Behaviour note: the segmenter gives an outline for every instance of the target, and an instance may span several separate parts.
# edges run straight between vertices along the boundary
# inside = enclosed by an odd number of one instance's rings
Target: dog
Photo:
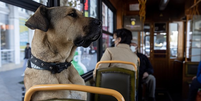
[[[98,39],[101,35],[101,22],[100,20],[88,17],[84,17],[81,12],[73,8],[69,7],[50,7],[40,6],[32,16],[28,20],[25,24],[28,28],[36,30],[35,31],[32,41],[31,50],[32,56],[29,63],[28,68],[25,69],[24,83],[26,90],[35,85],[46,84],[72,84],[85,85],[84,81],[70,62],[72,61],[76,48],[80,46],[87,47],[94,41]],[[42,91],[34,93],[31,99],[34,101],[50,99],[57,98],[64,98],[83,99],[85,100],[87,96],[85,92],[74,91],[66,90],[59,91]],[[45,65],[50,67],[44,67]]]

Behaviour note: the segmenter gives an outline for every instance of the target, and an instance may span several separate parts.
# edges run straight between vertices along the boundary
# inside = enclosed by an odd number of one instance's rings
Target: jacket
[[[28,49],[26,46],[24,53],[25,51],[25,53],[24,57],[25,55],[24,59],[30,59],[31,57],[31,48],[29,47]]]
[[[137,66],[138,61],[137,63],[138,58],[136,54],[132,52],[129,45],[125,44],[119,44],[115,47],[107,48],[104,53],[100,61],[114,60],[125,61],[135,63],[136,65]],[[103,68],[114,67],[118,67],[127,69],[132,70],[134,71],[134,67],[132,65],[124,64],[117,63],[114,63],[110,64],[100,64],[98,68],[96,69]],[[96,71],[94,68],[93,75],[95,78],[95,73]]]
[[[140,59],[140,63],[139,72],[139,76],[141,80],[142,78],[144,73],[147,72],[149,74],[153,74],[153,68],[148,58],[146,57],[148,56],[143,55],[145,54],[139,53],[137,51],[137,55]]]

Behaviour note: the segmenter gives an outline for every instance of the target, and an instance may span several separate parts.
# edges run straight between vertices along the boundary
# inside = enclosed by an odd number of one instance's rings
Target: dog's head
[[[56,42],[60,42],[63,44],[71,42],[76,46],[79,46],[88,47],[91,43],[92,42],[96,40],[100,37],[101,33],[100,34],[101,28],[101,21],[100,21],[97,19],[92,18],[88,17],[84,17],[81,12],[73,8],[69,7],[56,7],[48,8],[44,6],[40,6],[36,11],[34,15],[30,17],[30,18],[26,23],[25,25],[32,29],[38,29],[48,33],[46,34],[51,34],[52,39],[56,41]]]

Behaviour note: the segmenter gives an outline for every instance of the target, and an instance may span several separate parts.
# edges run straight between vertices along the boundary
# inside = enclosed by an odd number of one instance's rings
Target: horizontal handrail
[[[122,64],[129,64],[129,65],[133,65],[134,66],[134,69],[137,72],[137,67],[136,64],[133,63],[132,62],[127,62],[128,61],[110,60],[110,61],[99,61],[96,65],[95,69],[97,69],[100,64],[102,64],[102,63],[122,63]],[[137,73],[136,73],[136,78],[137,78]],[[96,70],[95,70],[96,71]]]
[[[24,100],[25,101],[30,101],[32,94],[37,91],[44,91],[59,90],[72,90],[81,91],[93,93],[108,95],[115,97],[118,101],[125,101],[122,95],[118,92],[116,90],[104,88],[97,87],[87,86],[82,85],[68,84],[49,84],[45,85],[37,85],[33,86],[29,89],[28,90],[26,93]]]

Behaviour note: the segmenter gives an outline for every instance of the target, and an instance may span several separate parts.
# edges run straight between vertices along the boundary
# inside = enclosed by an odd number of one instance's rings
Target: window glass
[[[166,33],[164,33],[156,32],[158,33],[154,33],[154,50],[166,50],[166,44],[167,46],[166,39]]]
[[[109,33],[113,33],[113,27],[114,29],[113,24],[113,16],[114,16],[112,11],[107,7],[108,6],[104,4],[106,3],[102,3],[102,28],[104,31],[108,31]]]
[[[111,33],[113,33],[113,13],[109,8],[108,11],[108,23],[109,27],[108,25],[108,31]]]
[[[186,50],[187,56],[185,57],[190,58],[191,48],[190,47],[191,43],[191,39],[190,41],[192,33],[191,24],[192,26],[191,21],[188,21],[187,24],[187,45]]]
[[[201,17],[200,15],[198,16],[194,16],[192,20],[192,27],[191,42],[191,47],[190,45],[191,49],[191,55],[190,55],[192,63],[193,62],[200,62],[201,58]]]
[[[40,3],[44,5],[47,5],[48,0],[32,0],[38,3]]]
[[[96,41],[92,43],[91,44],[90,46],[86,48],[82,47],[79,47],[77,48],[75,53],[74,56],[72,63],[77,71],[81,75],[95,68],[96,62],[97,64],[97,43]],[[84,0],[84,1],[83,5],[80,1],[81,0],[60,0],[60,5],[63,6],[70,6],[75,8],[81,11],[83,11],[83,15],[86,17],[90,17],[97,18],[97,0]]]
[[[176,23],[171,23],[169,24],[169,28],[170,40],[169,38],[170,44],[170,58],[177,57],[177,52],[178,38],[178,26],[177,28],[178,24]]]
[[[97,0],[90,0],[90,17],[97,18]]]
[[[113,42],[112,41],[113,37],[107,34],[102,33],[104,34],[102,34],[102,38],[103,40],[102,41],[103,45],[102,43],[103,51],[104,52],[107,47],[111,47],[114,46]]]
[[[132,34],[133,37],[132,40],[133,41],[137,44],[138,44],[138,32],[133,31]]]
[[[149,57],[150,55],[150,33],[148,32],[145,32],[141,33],[141,40],[142,38],[141,42],[142,46],[141,47],[142,53]]]
[[[6,3],[0,1],[0,7],[4,8],[8,7],[6,5]]]
[[[113,34],[113,28],[114,30],[113,21],[114,19],[113,18],[114,14],[113,13],[103,1],[102,4],[102,27],[103,31],[107,32],[108,33],[103,33],[102,35],[103,47],[102,45],[103,49],[103,53],[107,47],[111,47],[115,45],[114,44],[112,41],[113,36],[110,35]],[[107,34],[110,33],[112,34]]]
[[[22,8],[11,5],[1,2],[0,4],[5,6],[6,8],[7,6],[7,10],[2,11],[5,13],[0,13],[1,17],[0,23],[1,45],[1,61],[0,65],[3,65],[9,63],[20,63],[24,58],[24,49],[26,45],[27,41],[28,42],[30,43],[32,39],[33,31],[32,31],[25,26],[25,23],[30,16],[30,15],[34,13],[32,12]],[[8,6],[5,5],[10,5]],[[19,60],[14,60],[17,59]],[[21,53],[18,53],[19,52]],[[15,57],[17,58],[14,58]],[[16,62],[17,61],[19,62]]]
[[[21,75],[24,71],[25,68],[22,68],[23,61],[24,57],[24,49],[27,42],[31,43],[32,38],[34,31],[30,29],[28,29],[25,25],[25,23],[33,12],[30,11],[19,7],[4,3],[5,2],[0,2],[0,40],[1,38],[0,45],[0,77],[1,87],[4,88],[0,90],[1,94],[1,98],[0,99],[4,99],[6,101],[21,101],[22,99],[21,92],[23,91],[20,89],[23,85],[24,84],[19,84],[23,81],[23,77],[21,77]]]
[[[106,3],[102,3],[102,29],[106,31],[108,31],[108,16],[107,18],[108,12],[107,14],[108,9],[107,11],[108,7],[104,4]]]

